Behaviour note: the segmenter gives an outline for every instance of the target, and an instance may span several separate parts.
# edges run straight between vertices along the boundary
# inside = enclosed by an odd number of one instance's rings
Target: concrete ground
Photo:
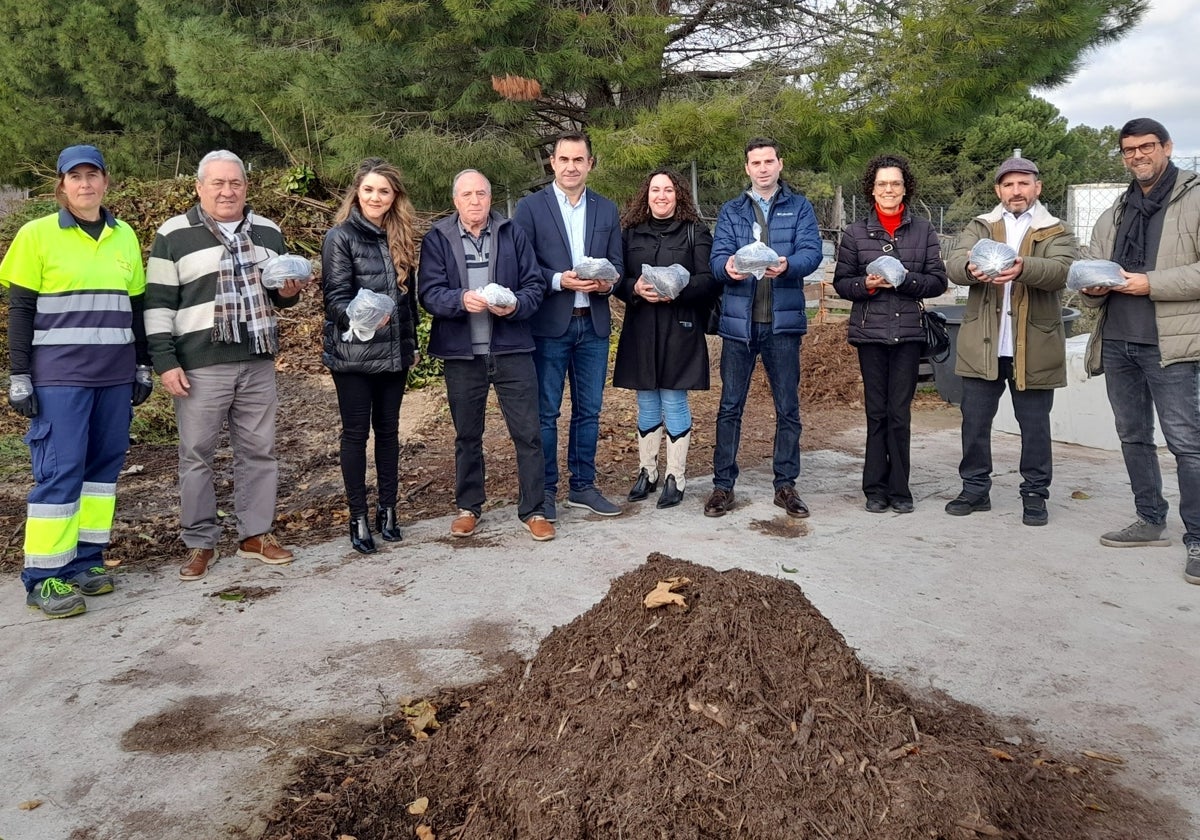
[[[1098,545],[1097,534],[1132,521],[1132,505],[1120,454],[1059,444],[1049,527],[1021,525],[1015,436],[997,435],[992,512],[948,517],[941,506],[956,493],[959,445],[953,410],[917,413],[913,457],[917,512],[908,516],[867,514],[858,491],[861,460],[834,451],[805,453],[800,491],[814,513],[808,521],[788,520],[771,502],[769,466],[746,470],[737,487],[738,508],[722,519],[705,519],[700,509],[710,481],[699,475],[688,488],[684,506],[664,512],[645,502],[615,520],[563,509],[555,542],[533,543],[510,508],[487,512],[472,540],[450,540],[448,516],[407,527],[403,542],[367,559],[353,554],[345,540],[305,550],[285,569],[224,557],[202,583],[180,583],[171,570],[123,573],[117,593],[91,600],[84,617],[51,622],[26,609],[18,580],[0,585],[0,839],[5,840],[174,840],[256,836],[296,757],[314,749],[339,749],[346,721],[374,721],[400,697],[487,678],[510,650],[529,658],[548,631],[582,613],[605,594],[609,581],[657,551],[723,569],[735,566],[796,581],[871,668],[918,691],[934,688],[1006,718],[1024,719],[1059,752],[1083,763],[1082,749],[1117,754],[1126,760],[1125,784],[1183,807],[1200,836],[1200,691],[1200,587],[1184,583],[1181,524],[1171,513],[1172,548],[1110,549]],[[210,596],[234,585],[274,590],[240,603]],[[1172,506],[1177,499],[1173,463],[1163,460]],[[848,428],[846,442],[856,444],[863,432]]]

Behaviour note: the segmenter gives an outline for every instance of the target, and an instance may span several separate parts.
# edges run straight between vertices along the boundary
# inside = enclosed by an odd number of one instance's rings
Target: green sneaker
[[[76,574],[69,579],[70,584],[82,594],[88,596],[94,596],[111,593],[115,588],[115,582],[113,578],[103,567],[94,566]]]
[[[27,594],[27,606],[33,609],[39,609],[49,618],[63,618],[83,614],[86,610],[86,603],[83,597],[71,586],[60,579],[52,577],[44,580]]]

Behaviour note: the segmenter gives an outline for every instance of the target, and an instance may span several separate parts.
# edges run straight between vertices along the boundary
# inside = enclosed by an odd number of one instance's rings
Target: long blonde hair
[[[363,161],[335,216],[335,224],[344,222],[350,217],[352,209],[363,210],[359,207],[357,192],[366,176],[373,174],[379,175],[387,180],[395,195],[393,203],[385,215],[381,227],[385,232],[389,250],[396,272],[398,286],[402,292],[408,293],[407,278],[415,272],[417,264],[417,242],[415,226],[415,210],[404,187],[399,169],[381,158],[370,158]]]

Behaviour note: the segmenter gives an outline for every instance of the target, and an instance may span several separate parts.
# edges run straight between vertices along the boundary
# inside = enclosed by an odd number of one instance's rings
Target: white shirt
[[[1011,300],[1013,282],[1004,284],[1004,294],[1001,313],[999,339],[997,345],[998,357],[1011,357],[1015,356]],[[1006,243],[1019,253],[1020,245],[1032,226],[1033,220],[1032,213],[1028,210],[1017,216],[1006,210],[1002,212],[1006,232]]]
[[[585,256],[586,210],[585,192],[581,194],[576,204],[572,205],[568,196],[558,187],[557,183],[552,183],[553,188],[567,233],[571,252],[572,265],[578,264]],[[588,293],[576,291],[574,307],[578,308],[591,306]],[[561,271],[552,277],[552,288],[556,291],[561,291]]]

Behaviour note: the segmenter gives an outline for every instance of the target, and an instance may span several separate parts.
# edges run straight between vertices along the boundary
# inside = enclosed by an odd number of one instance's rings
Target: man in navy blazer
[[[545,518],[555,522],[558,481],[558,423],[565,383],[569,376],[572,400],[567,465],[570,474],[567,504],[607,516],[617,516],[622,509],[605,498],[595,486],[595,464],[603,390],[606,378],[611,322],[609,298],[614,282],[579,277],[573,268],[583,257],[607,258],[620,274],[623,270],[621,233],[616,204],[586,188],[587,175],[595,164],[589,137],[581,132],[568,132],[557,137],[551,161],[554,182],[520,201],[513,218],[531,242],[547,287],[543,304],[531,320],[535,346],[534,359],[539,385],[539,414],[545,466]]]

